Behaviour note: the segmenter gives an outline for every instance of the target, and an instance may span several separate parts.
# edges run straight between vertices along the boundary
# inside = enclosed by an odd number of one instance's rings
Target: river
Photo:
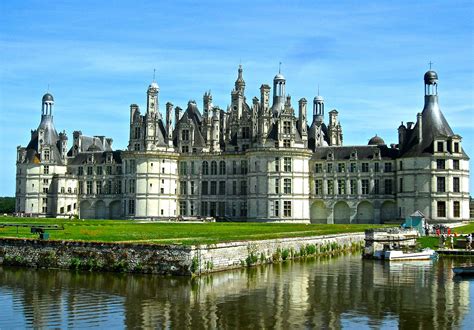
[[[223,272],[197,278],[167,277],[148,275],[79,272],[54,270],[40,270],[0,266],[0,328],[73,328],[96,327],[104,328],[145,327],[182,329],[219,328],[269,328],[290,329],[315,328],[470,328],[474,321],[474,313],[471,307],[474,301],[474,281],[453,278],[451,266],[465,262],[461,259],[441,259],[435,262],[416,262],[394,263],[366,260],[355,255],[287,262],[280,264]]]

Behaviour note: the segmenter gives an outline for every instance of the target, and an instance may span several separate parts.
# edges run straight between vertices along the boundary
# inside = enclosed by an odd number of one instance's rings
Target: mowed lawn
[[[46,230],[50,235],[50,240],[92,241],[101,242],[137,242],[151,244],[183,244],[187,245],[204,244],[212,244],[223,242],[309,236],[357,232],[362,232],[366,229],[383,227],[380,225],[364,225],[360,224],[344,225],[308,224],[241,223],[144,223],[128,220],[76,220],[54,219],[26,218],[0,217],[0,237],[29,238],[38,238],[38,234],[31,234],[30,228],[18,227],[18,234],[16,227],[1,227],[1,224],[14,224],[57,225],[64,226],[64,230]]]

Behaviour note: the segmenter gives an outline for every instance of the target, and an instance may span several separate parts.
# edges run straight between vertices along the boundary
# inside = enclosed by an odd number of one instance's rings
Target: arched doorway
[[[121,202],[119,201],[112,201],[109,205],[109,218],[112,219],[121,219],[122,217],[122,213]]]
[[[362,201],[364,202],[359,203],[357,208],[356,223],[367,224],[373,224],[374,222],[374,210],[373,206],[370,202],[366,201]]]
[[[95,215],[94,208],[92,207],[90,202],[86,201],[82,201],[80,204],[80,212],[79,217],[82,219],[93,219]]]
[[[311,222],[311,223],[326,224],[327,222],[327,209],[323,201],[316,201],[312,204],[310,212]]]
[[[106,218],[108,214],[105,204],[105,202],[101,200],[100,200],[95,203],[95,218],[98,219],[106,219]]]
[[[383,223],[386,221],[393,220],[397,219],[397,210],[395,202],[391,201],[386,201],[382,203],[381,209],[381,213],[380,218],[381,216],[381,222]]]
[[[347,203],[342,201],[340,201],[335,204],[334,209],[334,223],[337,224],[349,224],[350,222],[350,209]]]

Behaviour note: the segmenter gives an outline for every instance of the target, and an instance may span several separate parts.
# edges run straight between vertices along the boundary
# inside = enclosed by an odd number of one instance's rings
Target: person
[[[454,249],[454,236],[452,235],[448,236],[450,237],[450,244],[449,244],[451,249]]]
[[[468,234],[467,236],[466,243],[466,248],[467,250],[471,250],[472,248],[472,234]]]
[[[441,235],[442,246],[444,249],[446,242],[446,237],[444,233],[442,234]]]

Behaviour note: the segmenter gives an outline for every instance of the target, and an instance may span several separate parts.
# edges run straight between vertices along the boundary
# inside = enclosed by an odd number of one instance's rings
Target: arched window
[[[202,166],[202,174],[204,175],[208,175],[209,173],[209,165],[207,161],[203,161]]]
[[[225,161],[220,161],[219,166],[219,174],[221,175],[225,175],[226,173],[226,165]]]
[[[211,164],[211,175],[217,175],[217,163],[216,161],[212,161]]]

